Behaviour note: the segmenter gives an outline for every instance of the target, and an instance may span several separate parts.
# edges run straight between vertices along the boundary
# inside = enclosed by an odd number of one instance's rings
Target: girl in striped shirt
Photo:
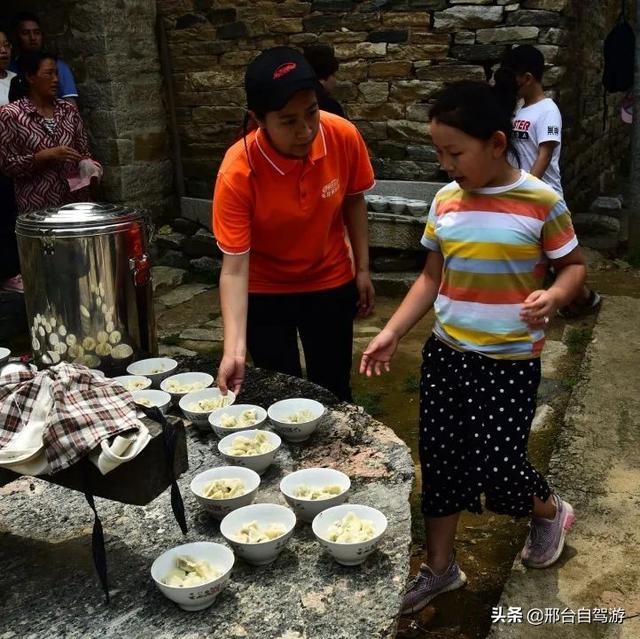
[[[424,346],[420,398],[420,454],[422,473],[422,508],[426,525],[427,557],[404,597],[403,614],[416,613],[438,594],[461,587],[467,580],[455,560],[454,545],[457,522],[461,511],[481,512],[481,493],[489,510],[516,517],[531,516],[530,532],[520,557],[527,566],[541,568],[554,564],[563,550],[565,533],[574,521],[573,508],[550,489],[546,481],[527,460],[527,445],[540,377],[540,355],[544,342],[544,327],[558,308],[570,302],[582,288],[587,272],[564,200],[542,181],[509,164],[511,117],[516,99],[517,85],[505,78],[494,86],[477,82],[459,82],[446,88],[430,111],[430,132],[441,164],[453,181],[436,193],[421,242],[429,251],[424,269],[387,325],[369,344],[362,357],[360,372],[370,376],[386,370],[400,340],[433,306],[436,318],[433,333]],[[543,279],[550,264],[559,273],[551,288],[543,289]]]

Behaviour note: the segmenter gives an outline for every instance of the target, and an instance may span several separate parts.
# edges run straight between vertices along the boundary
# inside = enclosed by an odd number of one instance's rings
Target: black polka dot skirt
[[[549,486],[527,459],[528,437],[536,406],[536,397],[541,375],[540,359],[520,360],[498,360],[477,353],[456,351],[433,336],[424,345],[420,397],[420,456],[422,471],[422,510],[427,517],[447,516],[464,510],[482,513],[480,497],[484,492],[486,508],[494,512],[519,517],[530,515],[534,494],[544,501],[550,496]]]

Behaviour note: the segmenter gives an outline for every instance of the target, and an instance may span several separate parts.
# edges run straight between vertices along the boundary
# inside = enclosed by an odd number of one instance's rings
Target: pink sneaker
[[[24,293],[23,281],[21,274],[15,276],[4,280],[0,286],[1,289],[9,292]]]
[[[533,517],[529,525],[530,531],[521,553],[521,560],[524,565],[531,568],[545,568],[550,566],[558,560],[564,548],[566,534],[571,528],[576,519],[572,506],[553,493],[551,497],[556,503],[556,514],[553,520],[542,518]]]

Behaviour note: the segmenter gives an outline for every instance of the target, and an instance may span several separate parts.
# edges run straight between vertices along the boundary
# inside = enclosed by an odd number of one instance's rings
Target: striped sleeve
[[[578,243],[572,223],[570,213],[563,199],[559,198],[546,217],[542,229],[542,247],[546,255],[551,259],[560,259],[577,247]]]
[[[421,244],[426,248],[433,251],[441,252],[441,250],[439,242],[435,232],[436,218],[436,198],[434,198],[431,205],[427,221],[423,235],[421,239]]]

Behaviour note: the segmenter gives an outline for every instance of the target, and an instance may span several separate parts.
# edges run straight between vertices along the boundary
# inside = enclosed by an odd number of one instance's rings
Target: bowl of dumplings
[[[235,395],[232,391],[228,391],[226,395],[222,395],[221,391],[216,387],[212,388],[205,388],[189,392],[179,398],[178,405],[186,419],[187,419],[200,428],[208,428],[209,424],[208,418],[211,413],[220,408],[231,406],[235,401]],[[163,384],[170,381],[166,379]]]
[[[296,443],[306,441],[317,428],[325,412],[325,408],[321,403],[311,399],[303,398],[293,398],[279,401],[271,405],[268,410],[268,415],[275,431],[285,440]]]
[[[309,468],[298,470],[287,475],[280,481],[280,490],[288,503],[293,509],[298,519],[307,522],[311,522],[317,514],[328,508],[341,504],[346,501],[350,487],[350,479],[346,474],[331,468]]]
[[[281,445],[281,439],[277,434],[264,430],[247,430],[240,433],[233,433],[221,439],[218,443],[218,449],[227,463],[248,468],[262,475],[274,461],[277,452]]]
[[[250,469],[238,466],[225,466],[207,470],[196,475],[191,482],[190,488],[199,504],[216,519],[221,519],[235,509],[251,504],[255,498],[260,482],[260,478],[258,474]]]
[[[111,378],[113,382],[116,382],[123,386],[126,390],[132,393],[138,391],[150,388],[153,382],[147,377],[139,375],[124,375]]]
[[[225,545],[209,542],[195,542],[178,546],[166,551],[155,560],[151,567],[151,575],[160,591],[184,610],[191,611],[203,610],[211,605],[229,580],[235,559],[233,552]]]
[[[227,435],[247,430],[260,429],[267,419],[267,411],[260,406],[248,404],[236,404],[216,409],[208,415],[208,421],[215,434],[220,438],[226,437]]]
[[[8,348],[2,347],[0,347],[0,366],[1,366],[8,362],[11,352]]]
[[[167,377],[173,374],[178,365],[177,361],[171,358],[165,357],[158,357],[139,360],[128,365],[126,370],[129,375],[143,376],[151,379],[153,386],[158,388],[163,380]]]
[[[354,566],[363,563],[374,551],[379,544],[388,524],[385,514],[376,509],[368,506],[355,504],[342,504],[322,511],[313,519],[312,528],[314,534],[320,543],[338,563],[347,566]]]
[[[253,504],[237,509],[225,516],[220,525],[220,531],[239,557],[251,564],[260,566],[269,564],[276,560],[278,556],[287,544],[293,533],[296,522],[296,516],[290,509],[282,505],[265,503],[266,504]]]
[[[165,415],[171,404],[171,396],[167,393],[163,391],[152,389],[143,389],[141,390],[133,391],[132,395],[135,403],[146,408],[157,407],[163,415]]]
[[[171,394],[173,401],[177,403],[185,396],[191,393],[207,389],[213,384],[214,379],[209,373],[195,372],[186,372],[167,377],[160,382],[160,389]]]

